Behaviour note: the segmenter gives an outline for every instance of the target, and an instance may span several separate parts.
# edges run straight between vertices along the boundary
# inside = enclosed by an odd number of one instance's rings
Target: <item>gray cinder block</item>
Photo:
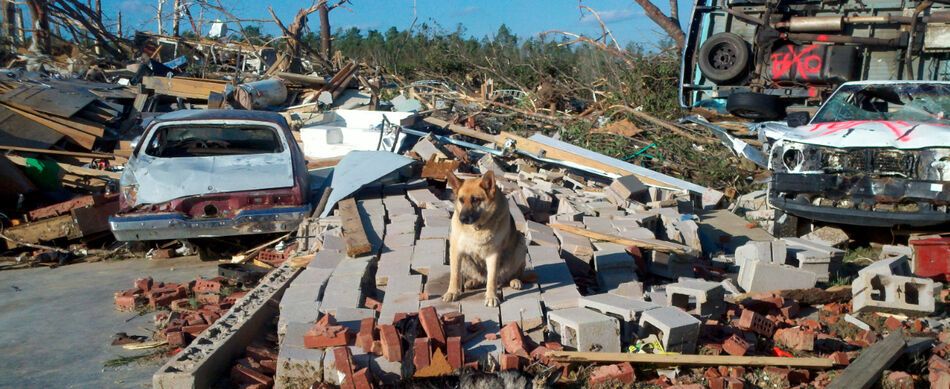
[[[621,343],[620,338],[621,334],[620,323],[618,319],[584,308],[570,308],[548,312],[548,326],[549,332],[557,336],[562,345],[584,352],[620,352]]]
[[[863,273],[852,282],[852,304],[854,312],[871,311],[912,314],[933,313],[935,309],[935,294],[939,288],[933,280],[913,277],[890,275],[878,273]]]
[[[659,338],[665,350],[671,352],[694,353],[700,330],[700,321],[691,315],[684,312],[678,308],[672,307],[661,307],[643,312],[640,318],[640,338],[655,335]]]
[[[681,256],[675,254],[663,253],[656,251],[651,251],[651,256],[648,265],[648,270],[652,273],[659,276],[670,279],[676,279],[680,277],[693,277],[695,274],[693,270],[693,264],[691,259]]]
[[[715,318],[721,316],[725,310],[724,296],[725,290],[721,284],[697,279],[692,279],[666,285],[667,301],[669,306],[681,308],[688,313],[706,318]]]
[[[755,293],[776,290],[803,289],[814,287],[817,281],[817,274],[806,270],[802,270],[786,265],[780,265],[763,261],[751,260],[741,267],[739,274],[739,284],[746,292]]]
[[[639,320],[642,312],[660,307],[659,305],[649,302],[607,293],[594,295],[584,296],[578,299],[578,303],[579,307],[591,309],[602,314],[616,318],[620,321],[622,329],[622,343],[632,343],[639,330]]]
[[[785,242],[780,240],[772,241],[751,241],[737,248],[735,252],[735,264],[740,267],[750,260],[757,260],[781,264],[786,264],[787,248]]]

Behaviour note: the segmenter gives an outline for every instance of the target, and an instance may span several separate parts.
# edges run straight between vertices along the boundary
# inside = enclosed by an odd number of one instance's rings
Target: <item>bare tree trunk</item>
[[[329,60],[332,54],[330,29],[329,20],[329,9],[325,3],[318,8],[320,24],[321,51],[325,60]]]
[[[181,5],[181,0],[175,0],[173,6],[173,11],[172,32],[173,36],[178,37],[180,34],[179,25],[180,27]]]
[[[682,51],[685,44],[685,35],[678,21],[678,8],[673,8],[674,13],[669,17],[663,14],[661,10],[649,0],[633,0],[643,8],[646,14],[650,19],[664,30],[674,41],[678,49]],[[671,0],[672,3],[677,0]]]
[[[165,0],[158,0],[157,9],[157,18],[156,16],[157,24],[157,34],[162,35],[164,34],[163,25],[163,17],[162,13]]]
[[[22,8],[16,7],[15,11],[16,15],[15,14],[17,28],[16,32],[17,34],[18,42],[23,43],[26,41],[25,32],[26,31]]]
[[[94,8],[96,16],[100,21],[100,23],[102,19],[101,4],[101,0],[95,0],[95,4]],[[94,46],[94,50],[96,54],[97,55],[101,55],[101,48],[99,44],[99,41],[97,40]]]
[[[117,15],[117,35],[119,38],[123,38],[122,12],[118,10]]]
[[[678,24],[679,24],[678,0],[670,0],[670,18]]]
[[[34,53],[46,55],[50,54],[50,42],[49,23],[48,4],[47,0],[28,0],[27,2],[30,12],[33,26],[32,37],[32,42],[29,50]]]

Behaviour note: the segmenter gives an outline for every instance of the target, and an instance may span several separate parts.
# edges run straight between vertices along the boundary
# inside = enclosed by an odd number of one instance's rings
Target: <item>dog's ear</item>
[[[493,195],[496,187],[493,170],[490,170],[484,174],[481,178],[480,183],[480,187],[486,191],[489,195]]]
[[[461,180],[453,173],[455,172],[449,172],[446,177],[448,185],[453,189],[453,191],[457,193],[460,188],[462,184]]]

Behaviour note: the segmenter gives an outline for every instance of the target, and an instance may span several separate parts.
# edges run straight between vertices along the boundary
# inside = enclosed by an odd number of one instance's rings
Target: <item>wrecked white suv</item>
[[[232,110],[182,110],[159,116],[150,123],[137,143],[121,178],[120,212],[109,219],[111,230],[118,241],[187,239],[284,232],[294,230],[310,210],[306,161],[283,116],[271,112]]]
[[[762,133],[768,146],[768,167],[773,172],[768,192],[770,204],[790,214],[809,219],[829,222],[880,227],[937,225],[950,221],[950,117],[950,82],[878,81],[844,83],[822,106],[809,121],[805,113],[793,113],[788,116],[788,126],[764,126]]]

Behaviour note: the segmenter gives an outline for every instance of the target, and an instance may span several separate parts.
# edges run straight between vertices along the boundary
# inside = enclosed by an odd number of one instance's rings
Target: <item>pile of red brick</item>
[[[244,389],[263,389],[273,387],[274,383],[273,377],[277,369],[277,358],[276,347],[273,342],[255,342],[245,348],[245,357],[238,360],[232,367],[230,374],[230,379],[235,386]]]
[[[240,291],[233,292],[224,296],[227,279],[220,277],[209,279],[200,278],[187,283],[156,282],[150,277],[134,280],[134,288],[115,293],[115,305],[118,310],[128,311],[140,309],[167,309],[171,311],[156,313],[155,322],[159,330],[156,336],[166,339],[172,347],[184,347],[217,320],[240,298],[247,292]]]

